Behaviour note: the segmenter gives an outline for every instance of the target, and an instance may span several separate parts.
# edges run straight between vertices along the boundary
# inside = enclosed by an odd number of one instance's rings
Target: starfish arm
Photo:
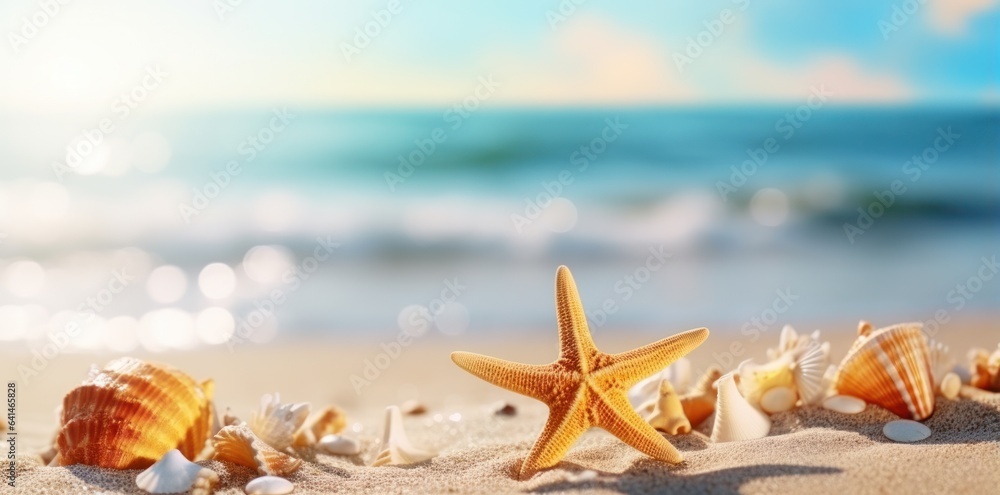
[[[589,428],[584,407],[584,398],[578,397],[566,406],[561,408],[550,406],[550,412],[544,428],[528,455],[522,463],[519,474],[519,480],[527,480],[539,471],[556,465],[562,459],[579,436]],[[577,394],[584,393],[581,388]]]
[[[572,274],[566,266],[560,266],[557,271],[556,284],[556,300],[560,347],[560,359],[579,365],[581,372],[586,373],[590,371],[593,357],[596,352],[596,348],[592,340],[587,323],[587,318],[580,299]]]
[[[550,366],[531,365],[513,362],[473,353],[459,351],[451,354],[452,361],[466,371],[488,382],[511,391],[543,401],[547,400],[555,386],[549,387],[539,386],[548,382],[554,382]]]
[[[660,371],[668,365],[692,351],[707,339],[709,332],[707,328],[700,328],[684,332],[627,352],[611,355],[613,364],[598,370],[597,374],[603,377],[614,377],[628,388],[639,381]]]
[[[607,392],[601,395],[601,402],[597,405],[598,415],[598,426],[610,432],[624,442],[644,453],[658,460],[671,463],[678,463],[683,461],[683,455],[657,431],[634,411],[623,392]]]

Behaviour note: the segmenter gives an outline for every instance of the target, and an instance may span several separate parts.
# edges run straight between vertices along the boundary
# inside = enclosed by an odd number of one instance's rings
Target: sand
[[[364,360],[379,353],[379,345],[355,343],[242,348],[234,352],[196,352],[152,357],[184,369],[197,378],[214,377],[217,382],[217,402],[245,419],[261,393],[278,390],[287,401],[310,401],[316,406],[334,403],[346,408],[351,416],[346,434],[362,441],[362,455],[342,458],[303,450],[304,468],[290,477],[299,493],[574,493],[898,493],[996,493],[1000,484],[1000,393],[976,399],[939,400],[934,415],[924,423],[934,432],[929,439],[913,444],[896,444],[882,436],[881,426],[897,417],[875,405],[852,417],[809,406],[772,416],[774,424],[769,437],[745,442],[714,444],[708,440],[712,421],[705,422],[693,434],[667,438],[685,454],[686,462],[675,466],[654,461],[597,428],[584,435],[557,467],[522,483],[513,476],[544,423],[547,411],[543,404],[500,390],[463,373],[447,359],[449,351],[460,348],[528,362],[543,362],[554,357],[554,331],[552,336],[515,343],[477,341],[466,345],[448,339],[428,337],[406,349],[374,382],[355,395],[348,376],[362,373]],[[20,384],[19,424],[22,433],[17,465],[17,487],[2,492],[23,494],[142,493],[133,485],[137,471],[115,471],[82,466],[42,467],[32,453],[44,447],[56,426],[52,411],[63,394],[82,379],[90,362],[102,363],[115,356],[64,355],[28,384]],[[408,467],[367,467],[376,452],[386,405],[417,397],[430,408],[426,415],[406,417],[406,428],[414,445],[441,452],[433,460]],[[238,494],[254,474],[237,466],[204,461],[224,478],[217,493]],[[978,324],[947,335],[960,356],[973,343],[997,338]],[[596,344],[614,353],[654,339],[648,335],[598,335]],[[697,369],[708,365],[737,338],[731,337],[699,348],[691,357]],[[835,361],[842,357],[852,337],[847,333],[832,336]],[[492,414],[497,400],[514,404],[518,412],[510,418]],[[748,345],[747,357],[763,358],[763,348],[773,343],[764,340]]]

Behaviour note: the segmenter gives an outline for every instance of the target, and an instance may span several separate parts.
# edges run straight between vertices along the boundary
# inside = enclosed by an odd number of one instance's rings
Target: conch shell
[[[83,464],[115,469],[146,469],[173,449],[178,449],[185,458],[194,459],[202,452],[210,435],[214,416],[212,402],[213,383],[210,379],[199,384],[182,372],[166,365],[151,363],[126,357],[111,361],[102,370],[92,370],[91,375],[84,383],[68,393],[64,399],[59,432],[57,438],[58,457],[53,461],[57,465]]]
[[[718,392],[717,409],[711,438],[713,442],[725,442],[738,441],[761,438],[767,436],[771,427],[771,421],[769,417],[749,403],[741,394],[735,382],[734,375],[730,373],[721,377],[717,383]]]
[[[977,350],[972,353],[972,375],[970,384],[975,387],[985,390],[995,392],[1000,392],[1000,346],[999,344],[997,350],[990,355],[985,350]]]
[[[281,404],[280,397],[277,393],[273,395],[267,394],[262,396],[259,409],[252,412],[248,425],[255,435],[275,449],[281,451],[292,445],[295,432],[302,426],[309,414],[310,405],[307,403]]]
[[[411,464],[420,462],[436,457],[435,453],[418,449],[410,443],[403,427],[402,416],[399,406],[391,406],[386,409],[385,425],[382,442],[382,449],[372,464],[374,466]]]
[[[843,361],[834,380],[834,387],[839,393],[857,397],[868,403],[879,405],[904,418],[918,420],[926,419],[933,413],[935,402],[934,384],[929,348],[920,323],[909,323],[899,324],[873,331],[869,323],[862,321],[859,325],[859,336]]]
[[[679,398],[669,380],[664,379],[660,381],[659,397],[656,401],[653,413],[647,422],[656,429],[674,435],[689,433],[691,430],[691,424],[685,414]]]
[[[215,450],[213,458],[217,460],[230,462],[255,469],[262,475],[285,476],[294,472],[301,466],[302,461],[287,454],[278,451],[256,436],[246,424],[223,427],[212,439]]]

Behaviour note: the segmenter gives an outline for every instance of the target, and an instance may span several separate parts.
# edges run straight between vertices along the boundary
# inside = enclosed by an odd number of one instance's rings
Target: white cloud
[[[970,20],[982,13],[991,10],[998,5],[998,0],[934,0],[929,3],[928,19],[931,25],[936,31],[952,36],[964,35],[967,31],[967,26]]]

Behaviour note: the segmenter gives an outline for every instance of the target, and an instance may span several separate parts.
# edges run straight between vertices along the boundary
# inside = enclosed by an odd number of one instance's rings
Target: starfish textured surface
[[[658,460],[674,463],[683,461],[682,455],[658,432],[634,411],[627,397],[627,392],[632,385],[660,371],[704,342],[710,332],[705,328],[691,330],[627,352],[612,354],[600,352],[593,343],[575,284],[568,267],[560,266],[556,278],[556,298],[560,351],[558,361],[545,365],[527,365],[467,352],[452,352],[452,360],[460,367],[480,378],[508,390],[540,400],[549,406],[549,416],[543,431],[520,468],[519,479],[528,479],[539,471],[556,465],[582,433],[594,426],[603,428],[638,450]]]

